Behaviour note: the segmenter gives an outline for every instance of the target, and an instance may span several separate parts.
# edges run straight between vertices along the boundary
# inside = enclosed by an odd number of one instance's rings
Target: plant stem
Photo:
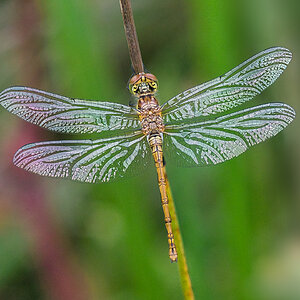
[[[193,300],[194,296],[191,283],[186,260],[183,243],[180,231],[179,224],[177,217],[174,203],[170,187],[165,168],[164,167],[164,172],[166,183],[168,202],[169,200],[169,207],[172,220],[172,227],[174,234],[175,242],[178,254],[178,264],[183,293],[186,300]],[[133,68],[136,74],[144,71],[143,63],[138,40],[135,26],[132,12],[130,0],[120,0],[121,11],[123,18],[125,33],[128,45],[129,52]]]
[[[144,72],[144,68],[140,49],[137,35],[134,21],[132,11],[131,4],[130,0],[120,0],[121,13],[122,13],[123,20],[126,38],[127,40],[130,57],[132,65],[133,68],[135,73],[139,73]]]
[[[165,167],[164,169],[168,199],[169,203],[169,207],[172,220],[172,227],[174,235],[176,247],[178,255],[178,264],[181,283],[184,296],[185,300],[194,300],[194,294],[192,288],[190,277],[187,264],[182,237],[181,235],[180,228],[177,216],[174,202],[170,186]]]

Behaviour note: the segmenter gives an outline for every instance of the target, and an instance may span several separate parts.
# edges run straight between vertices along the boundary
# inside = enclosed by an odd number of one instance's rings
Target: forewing
[[[279,103],[269,103],[240,111],[217,118],[215,120],[175,126],[167,126],[164,138],[164,151],[166,154],[166,161],[173,160],[178,164],[184,166],[199,166],[215,164],[223,162],[239,155],[248,149],[249,147],[259,143],[275,135],[288,125],[294,119],[295,115],[294,109],[285,104]]]
[[[115,138],[94,140],[60,141],[41,142],[22,146],[16,153],[14,157],[14,164],[24,169],[44,176],[59,177],[64,177],[79,181],[93,183],[106,182],[121,178],[129,174],[133,174],[146,167],[151,159],[151,152],[146,139],[144,135],[138,134],[132,134]]]
[[[65,97],[35,89],[24,87],[12,87],[3,91],[0,95],[0,104],[12,113],[27,121],[53,131],[65,133],[99,133],[103,131],[122,129],[133,129],[139,127],[138,116],[130,107],[115,103],[107,102],[101,102],[67,98]]]
[[[207,116],[222,112],[237,106],[251,99],[261,92],[275,81],[286,68],[292,57],[291,52],[287,49],[279,47],[274,47],[261,52],[247,60],[222,76],[210,81],[190,89],[176,96],[168,101],[163,107],[162,113],[166,124],[186,119],[202,116]]]

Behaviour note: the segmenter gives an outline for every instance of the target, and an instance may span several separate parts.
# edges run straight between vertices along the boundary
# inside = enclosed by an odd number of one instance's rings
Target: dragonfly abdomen
[[[162,208],[163,208],[165,224],[167,230],[168,236],[169,252],[169,256],[172,262],[177,261],[177,253],[175,245],[174,236],[172,231],[172,227],[171,222],[172,222],[169,209],[169,204],[167,194],[166,179],[165,175],[163,155],[162,140],[161,134],[157,133],[153,133],[149,135],[148,140],[154,159],[158,177],[159,191],[160,189]]]

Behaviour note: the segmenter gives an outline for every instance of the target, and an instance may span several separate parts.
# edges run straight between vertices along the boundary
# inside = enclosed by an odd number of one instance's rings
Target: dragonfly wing
[[[12,87],[3,91],[0,95],[0,104],[9,111],[27,121],[53,131],[65,133],[98,133],[110,130],[139,128],[138,116],[129,106],[108,102],[102,102],[74,99],[69,98],[35,89],[24,87]]]
[[[286,68],[292,57],[291,52],[287,49],[279,47],[274,47],[261,52],[247,60],[222,76],[210,81],[190,89],[176,96],[168,101],[163,107],[162,113],[163,113],[165,124],[170,124],[174,122],[195,117],[211,115],[222,112],[237,106],[251,99],[261,92],[275,81]]]
[[[295,111],[290,106],[280,103],[270,103],[246,109],[225,116],[219,117],[214,120],[189,124],[167,126],[164,138],[164,150],[166,154],[166,161],[174,159],[177,164],[184,166],[199,166],[215,164],[223,162],[239,155],[251,146],[259,143],[275,135],[288,125],[295,118]]]
[[[80,140],[58,141],[42,142],[26,145],[20,148],[16,153],[14,157],[14,164],[24,169],[44,176],[59,177],[64,177],[79,181],[93,183],[106,182],[121,178],[128,174],[134,174],[140,169],[148,165],[149,161],[152,161],[151,156],[151,152],[147,140],[144,135],[138,134],[133,134],[115,138],[111,138],[95,140]]]

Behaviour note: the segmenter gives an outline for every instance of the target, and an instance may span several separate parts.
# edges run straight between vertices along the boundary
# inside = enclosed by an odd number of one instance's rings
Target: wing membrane
[[[125,174],[131,174],[144,167],[151,161],[151,152],[147,140],[144,135],[138,134],[133,134],[114,138],[93,140],[79,140],[42,142],[30,144],[22,147],[15,153],[14,162],[15,165],[24,169],[44,176],[59,177],[64,177],[84,182],[95,183],[111,181],[125,176]]]
[[[0,94],[0,104],[9,111],[27,121],[53,131],[65,133],[99,133],[103,131],[122,129],[131,129],[139,127],[138,116],[132,111],[130,107],[115,103],[83,100],[77,99],[73,99],[35,89],[24,87],[13,87],[5,90]]]
[[[168,158],[172,159],[180,165],[185,166],[198,166],[216,164],[223,162],[239,155],[245,151],[251,146],[259,143],[275,135],[288,125],[292,121],[295,116],[294,109],[285,104],[279,103],[271,103],[247,109],[217,118],[211,121],[173,126],[167,126],[164,139],[165,145],[166,158],[168,163]]]
[[[164,120],[166,124],[186,119],[202,116],[207,116],[222,112],[237,106],[251,99],[261,92],[275,81],[286,68],[292,57],[291,52],[287,49],[279,47],[274,47],[261,52],[247,60],[235,68],[223,75],[213,80],[190,89],[176,96],[168,101],[163,107],[163,111]]]

